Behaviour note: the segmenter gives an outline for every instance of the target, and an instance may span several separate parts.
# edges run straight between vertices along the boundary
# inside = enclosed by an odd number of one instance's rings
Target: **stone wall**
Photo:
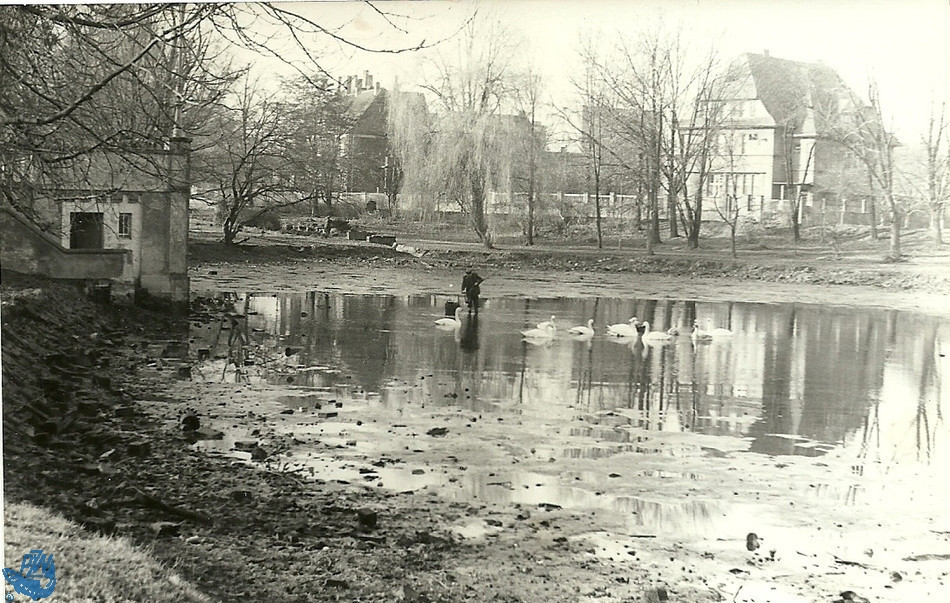
[[[128,279],[123,277],[127,265],[131,263],[131,251],[121,249],[73,250],[64,248],[57,240],[11,210],[0,207],[0,231],[3,235],[0,239],[0,263],[4,268],[30,274],[38,274],[54,278],[77,280],[112,280],[129,284]]]

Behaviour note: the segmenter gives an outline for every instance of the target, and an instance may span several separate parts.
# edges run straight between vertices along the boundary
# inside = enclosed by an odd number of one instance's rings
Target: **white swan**
[[[660,331],[651,331],[649,322],[644,320],[644,332],[640,338],[646,343],[651,342],[658,343],[671,341],[673,337],[671,333]]]
[[[590,336],[594,334],[593,323],[593,319],[589,319],[586,326],[576,326],[569,329],[568,333],[575,336]]]
[[[556,327],[552,325],[545,328],[536,328],[520,332],[524,338],[531,339],[536,339],[551,338],[555,335]]]
[[[637,323],[637,317],[633,317],[626,323],[620,323],[607,326],[607,334],[617,337],[635,337],[638,335],[638,331],[636,327]]]
[[[735,334],[731,330],[723,328],[714,328],[709,331],[710,336],[714,338],[724,338],[731,337]],[[711,320],[707,322],[711,325],[712,321]]]
[[[556,318],[553,314],[548,321],[543,321],[537,324],[537,329],[544,329],[555,326],[555,318]]]
[[[694,343],[699,342],[706,342],[711,340],[712,336],[709,332],[702,329],[698,326],[698,321],[694,320],[693,325],[693,329],[691,333],[691,338]]]
[[[461,326],[461,318],[462,308],[460,307],[455,310],[454,318],[445,317],[438,319],[434,321],[437,327],[448,327],[457,328]]]

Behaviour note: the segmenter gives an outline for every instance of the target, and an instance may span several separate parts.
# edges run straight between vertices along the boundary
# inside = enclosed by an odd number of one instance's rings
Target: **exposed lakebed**
[[[532,508],[549,506],[592,512],[590,537],[601,555],[623,555],[631,538],[670,537],[712,550],[743,539],[749,531],[762,535],[765,559],[774,551],[776,572],[821,556],[869,561],[868,550],[889,570],[909,572],[906,558],[945,544],[940,467],[948,460],[943,410],[950,396],[941,383],[948,373],[949,324],[939,318],[907,312],[810,305],[605,298],[498,298],[456,327],[440,329],[432,322],[443,315],[444,296],[314,294],[222,294],[218,300],[242,319],[193,323],[188,354],[195,362],[188,387],[194,397],[218,401],[211,423],[226,436],[197,446],[252,460],[255,448],[267,451],[262,462],[313,480],[339,480],[402,491],[426,491],[448,499]],[[625,321],[633,315],[660,328],[679,327],[682,334],[664,346],[607,337],[603,325]],[[732,337],[695,345],[687,334],[694,318],[705,328],[727,327]],[[519,333],[554,314],[559,328],[554,337],[528,342]],[[594,338],[571,338],[566,329],[595,319]],[[492,526],[455,525],[460,536],[478,537]],[[942,564],[919,582],[926,589],[944,578]]]

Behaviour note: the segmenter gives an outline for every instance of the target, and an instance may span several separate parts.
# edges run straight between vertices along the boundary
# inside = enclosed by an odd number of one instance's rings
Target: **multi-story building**
[[[344,192],[382,193],[387,191],[387,179],[391,179],[395,163],[389,139],[390,104],[397,94],[402,101],[412,103],[425,113],[425,100],[421,94],[384,89],[367,71],[362,78],[354,76],[343,79],[343,89],[350,98],[347,116],[353,125],[341,138],[341,167]]]
[[[722,104],[720,116],[715,125],[718,131],[711,170],[704,184],[708,211],[715,213],[715,206],[757,218],[787,212],[798,199],[799,222],[831,205],[840,206],[849,199],[866,198],[861,207],[866,207],[867,181],[846,151],[825,135],[835,127],[834,119],[855,108],[855,96],[834,70],[820,63],[808,63],[776,58],[766,52],[761,54],[746,53],[736,63],[735,85],[731,87],[729,97],[715,101]]]

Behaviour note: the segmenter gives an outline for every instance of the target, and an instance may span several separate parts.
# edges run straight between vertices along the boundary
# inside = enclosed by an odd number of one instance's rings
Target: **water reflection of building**
[[[304,295],[252,295],[234,302],[248,312],[254,342],[268,358],[277,378],[284,379],[283,371],[320,365],[341,371],[297,371],[294,383],[324,386],[343,379],[369,391],[381,391],[381,403],[403,406],[432,404],[519,415],[524,422],[564,423],[579,418],[595,423],[613,412],[611,422],[645,430],[682,431],[749,437],[751,450],[772,453],[814,453],[822,450],[804,444],[841,442],[868,447],[871,434],[910,423],[920,433],[899,446],[932,451],[936,429],[944,429],[940,407],[947,395],[938,384],[947,367],[937,350],[948,339],[947,326],[932,318],[913,315],[793,304],[706,303],[646,300],[556,300],[547,305],[537,300],[496,299],[472,333],[478,346],[461,346],[461,334],[433,329],[432,320],[442,314],[444,299],[437,296],[366,296],[312,293]],[[686,332],[694,319],[733,329],[735,336],[728,341],[694,346],[685,335],[669,346],[625,345],[599,335],[590,342],[575,342],[561,336],[549,345],[534,346],[521,341],[519,330],[556,311],[560,315],[593,316],[598,326],[636,316],[662,328],[675,324]]]

